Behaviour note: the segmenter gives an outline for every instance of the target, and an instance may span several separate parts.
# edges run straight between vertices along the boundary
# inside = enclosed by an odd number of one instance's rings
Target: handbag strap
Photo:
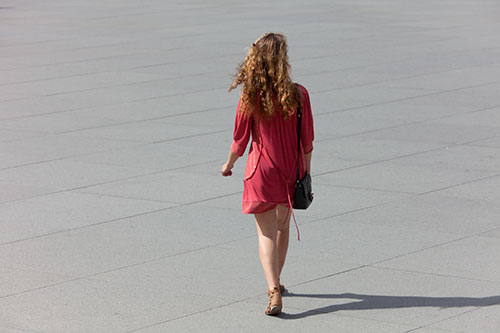
[[[300,103],[299,104],[297,108],[297,145],[298,149],[297,162],[297,183],[301,182],[300,181],[300,151],[301,123],[301,119],[302,111]],[[300,95],[300,91],[297,84],[297,88],[299,92],[299,97]]]

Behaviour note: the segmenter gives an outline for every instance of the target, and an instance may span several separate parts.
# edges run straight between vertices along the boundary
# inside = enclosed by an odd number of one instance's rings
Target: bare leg
[[[262,214],[254,214],[258,231],[259,249],[259,254],[261,262],[268,285],[268,289],[279,288],[279,263],[278,252],[276,243],[278,230],[278,222],[276,218],[276,209],[272,209]]]
[[[289,240],[289,234],[290,234],[289,230],[291,213],[289,210],[289,208],[281,205],[277,205],[276,210],[276,214],[278,222],[277,245],[278,250],[279,266],[279,274],[281,275],[282,270],[285,263],[288,248]]]

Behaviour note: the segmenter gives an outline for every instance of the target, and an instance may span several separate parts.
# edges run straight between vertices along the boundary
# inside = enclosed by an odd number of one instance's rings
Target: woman
[[[231,146],[227,162],[221,167],[222,176],[230,176],[235,162],[244,153],[251,134],[252,139],[244,177],[243,214],[254,214],[257,226],[259,245],[259,255],[267,282],[270,301],[265,313],[270,316],[280,314],[282,307],[281,294],[285,288],[280,283],[280,275],[284,265],[289,241],[289,225],[297,172],[297,107],[301,107],[302,112],[300,166],[301,178],[310,171],[313,137],[313,122],[308,92],[304,87],[291,82],[286,39],[282,34],[268,33],[258,39],[251,47],[246,58],[239,67],[234,81],[230,87],[229,92],[241,84],[242,90],[235,121],[234,140]]]

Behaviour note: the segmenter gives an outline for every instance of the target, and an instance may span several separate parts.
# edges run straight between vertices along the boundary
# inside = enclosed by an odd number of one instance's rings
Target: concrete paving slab
[[[488,258],[495,256],[500,246],[500,240],[495,238],[476,236],[472,236],[467,238],[446,244],[417,253],[386,261],[378,265],[380,266],[401,269],[418,272],[424,272],[489,281],[500,281],[500,268],[496,265],[488,265]]]
[[[180,204],[185,204],[208,200],[212,198],[217,198],[236,193],[239,193],[242,189],[242,184],[236,181],[220,183],[220,174],[214,175],[204,175],[174,171],[168,171],[140,177],[135,177],[127,180],[114,182],[106,184],[86,187],[80,191],[87,193],[110,195],[147,200],[163,201]]]
[[[0,127],[9,130],[38,130],[43,129],[47,133],[56,133],[65,132],[94,127],[98,127],[110,125],[114,125],[115,121],[99,117],[93,117],[68,115],[67,113],[60,113],[58,114],[53,114],[27,117],[3,120],[0,120]]]
[[[458,170],[485,172],[490,172],[494,174],[500,174],[500,156],[498,156],[498,149],[494,148],[471,147],[463,146],[454,146],[436,150],[436,149],[426,152],[424,152],[410,156],[404,157],[391,161],[392,163],[404,166],[412,166],[426,168],[433,168],[439,170],[448,170],[451,172]]]
[[[32,138],[5,143],[0,143],[1,148],[9,158],[1,164],[4,168],[16,166],[21,166],[37,162],[49,162],[58,159],[84,155],[94,153],[117,150],[121,148],[127,148],[141,144],[130,141],[115,140],[92,137],[84,137],[77,132],[74,134],[62,134],[46,135],[42,137]]]
[[[29,332],[34,332],[36,331],[32,331],[25,329],[18,328],[6,327],[2,327],[4,326],[0,327],[0,331],[3,333],[12,333]]]
[[[427,326],[435,322],[456,316],[481,307],[487,308],[489,304],[499,300],[498,283],[487,282],[425,274],[394,270],[387,270],[370,267],[365,267],[337,275],[302,284],[291,288],[284,298],[284,306],[304,310],[290,316],[296,319],[318,317],[322,314],[332,314],[355,318],[370,319],[393,323],[403,323],[407,325]],[[265,303],[265,298],[261,297],[250,300],[254,302]],[[397,288],[398,294],[393,293]]]
[[[498,204],[494,202],[444,195],[445,190],[387,204],[361,211],[343,215],[341,220],[372,225],[381,225],[389,227],[407,227],[426,230],[435,233],[453,234],[458,238],[487,231],[498,228],[498,223],[496,217],[498,213]],[[464,207],[458,211],[456,207]]]
[[[168,210],[148,214],[138,214],[134,217],[104,221],[88,226],[83,226],[62,232],[46,234],[19,242],[13,242],[1,245],[0,266],[33,270],[74,277],[82,277],[163,258],[185,252],[203,248],[215,242],[215,235],[209,240],[208,235],[215,234],[215,218],[206,222],[206,231],[200,232],[190,232],[194,224],[186,225],[186,222],[176,218],[179,214],[167,214]],[[225,221],[218,223],[225,225],[240,237],[247,237],[251,234],[245,230],[245,225],[236,223],[229,224]],[[220,236],[218,241],[223,242],[228,240]]]
[[[488,237],[493,237],[500,238],[500,228],[489,232],[482,233],[481,236]]]
[[[472,146],[479,146],[500,148],[500,137],[492,137],[494,138],[490,138],[478,141],[475,142],[470,144]]]
[[[413,228],[393,226],[389,227],[362,223],[344,222],[342,217],[339,217],[300,225],[301,239],[304,243],[300,250],[308,254],[328,252],[336,255],[346,261],[359,264],[370,264],[382,260],[422,250],[458,239],[457,235],[424,230]],[[319,235],[317,230],[323,230],[323,234]]]
[[[424,123],[411,124],[394,128],[384,129],[371,133],[365,135],[364,137],[377,140],[377,139],[396,140],[426,143],[438,143],[446,145],[461,144],[467,144],[474,141],[478,141],[496,137],[498,131],[494,126],[487,127],[464,125],[454,125],[448,124],[438,121],[429,121]]]
[[[421,194],[484,179],[497,175],[493,172],[468,170],[455,170],[437,169],[430,166],[426,167],[422,167],[410,165],[405,165],[392,161],[387,161],[374,164],[364,165],[330,173],[323,174],[315,176],[315,182],[324,185],[330,185],[343,186],[357,188],[363,188],[369,190],[382,190],[396,192]],[[377,177],[372,176],[376,173]]]
[[[494,91],[498,91],[499,85],[496,80],[488,83],[476,85],[471,85],[471,86],[459,89],[445,91],[437,93],[419,96],[415,96],[411,99],[413,103],[418,104],[427,105],[432,104],[430,105],[463,106],[467,106],[473,110],[497,107],[500,105],[500,98],[494,95]]]
[[[419,328],[412,331],[410,332],[425,333],[447,333],[454,332],[458,332],[460,331],[443,330],[439,329],[427,328]]]
[[[0,192],[0,204],[3,203],[21,200],[30,198],[53,192],[51,189],[33,186],[24,186],[16,184],[5,182],[0,182],[0,185],[2,189],[2,192]]]
[[[315,160],[314,171],[316,172],[317,159],[325,159],[329,161],[340,159],[348,161],[362,162],[366,163],[389,160],[406,157],[407,155],[420,154],[429,151],[433,151],[444,147],[442,144],[410,142],[395,140],[387,140],[365,139],[363,134],[350,137],[347,137],[321,141],[314,144],[316,151],[314,152]],[[317,173],[322,173],[322,171],[317,171]],[[364,163],[358,163],[359,166]],[[336,169],[331,169],[330,172]]]
[[[50,188],[54,191],[59,191],[73,189],[110,181],[151,173],[151,170],[118,166],[78,162],[67,160],[55,160],[42,163],[22,166],[15,168],[0,170],[0,181],[15,183],[25,186],[30,186]]]
[[[470,67],[472,68],[460,69],[446,72],[442,72],[419,77],[417,78],[402,79],[388,83],[381,84],[388,87],[396,87],[419,88],[442,90],[446,90],[463,88],[472,85],[479,85],[497,81],[497,77],[500,72],[500,68],[480,67]]]
[[[499,114],[500,108],[495,107],[493,108],[488,108],[475,111],[464,114],[459,116],[442,119],[439,121],[447,124],[468,125],[480,128],[488,129],[492,127],[499,128],[500,119]]]
[[[473,331],[489,333],[497,332],[500,325],[500,320],[497,314],[500,309],[500,305],[498,304],[480,308],[469,312],[457,317],[448,319],[430,326],[431,328],[462,331],[468,331],[473,332]]]
[[[10,85],[0,85],[0,93],[5,94],[21,91],[25,92],[31,96],[43,96],[80,90],[95,89],[116,85],[118,81],[120,85],[124,85],[158,80],[161,76],[153,74],[139,73],[123,71],[121,72],[108,72],[74,76],[63,78],[56,78],[27,82],[8,84]],[[95,49],[92,49],[92,52],[99,52]],[[119,53],[125,52],[123,48]]]
[[[170,124],[153,121],[143,121],[136,123],[114,124],[110,126],[103,126],[73,131],[71,133],[86,137],[128,141],[147,143],[159,142],[205,134],[213,133],[215,129],[208,126],[204,128],[175,124]]]
[[[183,331],[194,332],[203,331],[207,332],[232,331],[236,330],[243,332],[266,331],[271,330],[284,330],[288,332],[298,332],[301,330],[296,320],[283,320],[286,319],[293,319],[293,315],[301,310],[289,308],[286,315],[281,316],[285,319],[262,318],[262,314],[267,304],[236,303],[184,318],[166,322],[159,322],[147,327],[142,328],[137,332],[150,332]],[[348,318],[342,316],[323,314],[317,316],[302,319],[301,322],[308,329],[315,331],[331,331],[338,330],[344,332],[366,332],[370,331],[387,332],[407,332],[417,327],[405,325],[400,325],[379,321],[356,318]],[[228,316],[229,311],[234,316]],[[234,320],[235,316],[239,320]]]
[[[84,330],[118,332],[140,328],[152,323],[169,320],[187,313],[195,313],[229,303],[222,298],[206,297],[176,293],[169,293],[149,288],[126,288],[106,282],[87,279],[80,279],[75,281],[68,282],[5,298],[0,298],[0,320],[4,325],[13,327],[17,326],[38,331],[64,332],[70,330]]]
[[[71,277],[24,269],[15,269],[7,267],[0,267],[0,278],[1,282],[0,293],[1,298],[39,288],[65,281],[71,280]]]
[[[209,141],[212,136],[217,134],[207,134],[197,138],[195,137],[144,145],[139,147],[135,147],[103,153],[99,153],[72,158],[71,163],[88,163],[120,167],[134,168],[138,169],[153,171],[178,169],[216,160],[221,148],[204,147],[200,150],[200,146],[189,142],[204,141]]]
[[[354,211],[361,210],[374,206],[376,206],[409,198],[413,194],[387,191],[379,191],[361,188],[323,185],[319,181],[314,185],[315,200],[307,212],[307,216],[318,218],[324,218],[332,216],[339,215]]]
[[[173,292],[180,290],[199,295],[224,297],[236,301],[252,297],[257,294],[265,293],[267,287],[265,282],[261,278],[262,270],[257,255],[257,242],[252,237],[251,241],[245,242],[245,246],[253,241],[253,246],[242,248],[235,248],[229,244],[197,250],[143,264],[94,275],[93,278],[109,281],[120,281],[124,284],[132,286],[141,285]],[[328,266],[320,267],[321,260],[312,256],[303,256],[298,252],[290,253],[283,277],[282,282],[289,286],[313,279],[318,274],[327,275],[358,267],[354,264],[339,261],[332,257]],[[228,273],[238,277],[235,279],[227,279]],[[199,280],[197,276],[204,276],[203,281]],[[315,267],[314,271],[308,267]],[[211,265],[205,265],[208,261]]]
[[[6,130],[2,129],[1,131],[0,129],[0,142],[8,142],[13,141],[30,138],[31,137],[38,137],[46,135],[45,132],[41,131],[42,130],[34,131],[28,131],[10,130]]]
[[[159,210],[175,206],[173,203],[130,199],[130,198],[72,192],[63,192],[54,194],[42,195],[27,199],[0,204],[0,210],[2,217],[0,243],[6,243],[18,241],[22,239],[30,238],[100,223]]]
[[[497,187],[500,183],[500,176],[494,176],[483,180],[479,180],[474,182],[467,183],[441,190],[440,193],[447,196],[454,196],[462,198],[468,198],[473,200],[477,200],[495,202],[495,203],[500,201],[500,197],[496,191]]]
[[[151,0],[146,2],[46,1],[42,3],[6,0],[0,7],[0,232],[5,241],[0,240],[0,331],[189,331],[282,330],[295,331],[386,332],[499,331],[494,306],[486,307],[486,301],[497,301],[499,280],[496,261],[498,233],[498,132],[500,45],[497,2],[368,1],[252,2],[201,1],[179,2]],[[238,92],[226,93],[237,64],[242,61],[252,41],[266,31],[283,32],[288,38],[293,77],[309,89],[315,118],[316,139],[313,163],[315,202],[308,211],[296,211],[303,241],[292,240],[282,280],[292,291],[285,298],[285,313],[279,318],[264,318],[265,282],[258,260],[254,218],[240,214],[244,160],[239,161],[232,178],[222,179],[218,173],[230,146]],[[183,204],[172,207],[172,193]]]

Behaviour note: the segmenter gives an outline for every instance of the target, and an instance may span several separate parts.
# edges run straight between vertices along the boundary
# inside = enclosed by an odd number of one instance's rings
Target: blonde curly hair
[[[246,112],[246,116],[250,116],[253,112],[257,112],[259,116],[265,116],[269,117],[273,115],[277,107],[285,119],[294,114],[297,107],[301,103],[298,89],[291,79],[290,74],[291,69],[288,60],[286,39],[284,35],[276,33],[266,33],[255,42],[250,49],[245,59],[237,68],[234,80],[230,86],[229,91],[235,89],[238,85],[242,84],[241,105],[240,112]]]

